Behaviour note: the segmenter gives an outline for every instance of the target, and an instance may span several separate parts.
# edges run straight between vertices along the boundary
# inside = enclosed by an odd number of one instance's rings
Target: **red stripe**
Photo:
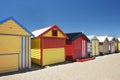
[[[65,47],[65,39],[63,38],[44,38],[43,41],[43,47],[44,49],[49,48],[58,48]]]
[[[41,59],[40,60],[40,64],[43,65],[43,50],[42,43],[43,45],[42,40],[44,39],[40,38],[40,55]]]

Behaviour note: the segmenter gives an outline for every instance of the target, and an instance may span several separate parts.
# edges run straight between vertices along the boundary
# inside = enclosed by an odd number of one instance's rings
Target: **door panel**
[[[43,49],[43,61],[42,59],[43,63],[42,61],[43,64],[41,65],[47,65],[57,63],[66,61],[65,60],[65,49],[63,48],[51,48],[47,49]]]
[[[0,73],[9,72],[13,71],[17,71],[18,69],[19,63],[19,59],[18,61],[19,57],[20,51],[21,37],[19,36],[3,35],[0,35]]]
[[[95,48],[94,40],[92,40],[92,56],[96,55],[95,54],[95,49],[94,46]]]
[[[9,72],[13,71],[17,71],[18,69],[18,54],[9,54],[5,55],[0,55],[0,73]]]
[[[86,53],[85,48],[86,50],[85,40],[82,40],[82,58],[86,57]]]
[[[10,54],[15,53],[20,53],[20,40],[21,40],[20,36],[14,36],[4,35],[0,35],[0,54],[7,54],[12,53]]]
[[[96,50],[96,54],[95,54],[97,57],[98,53],[98,41],[96,41],[95,50]]]

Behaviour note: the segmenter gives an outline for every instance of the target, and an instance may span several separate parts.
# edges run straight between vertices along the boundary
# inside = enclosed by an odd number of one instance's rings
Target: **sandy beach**
[[[0,76],[0,80],[120,80],[120,53],[116,53],[114,54],[113,54],[102,56],[97,57],[95,60],[92,60],[84,62],[75,62],[64,64],[55,65],[51,66],[47,66],[44,68],[39,68],[39,67],[38,65],[36,70],[33,69],[32,71],[22,72],[24,73],[19,73],[8,75]]]

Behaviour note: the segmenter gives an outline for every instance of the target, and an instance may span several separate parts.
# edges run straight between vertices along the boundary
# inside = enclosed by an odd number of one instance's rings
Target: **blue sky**
[[[0,21],[12,16],[13,17],[20,23],[25,26],[28,30],[32,31],[37,29],[55,24],[59,26],[65,33],[72,32],[81,32],[81,31],[88,35],[94,35],[92,34],[99,35],[118,36],[120,36],[120,0],[0,0]]]

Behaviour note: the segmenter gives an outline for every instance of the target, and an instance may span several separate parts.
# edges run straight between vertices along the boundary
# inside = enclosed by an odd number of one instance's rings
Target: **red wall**
[[[45,49],[46,48],[64,48],[65,46],[65,39],[61,38],[43,38],[43,42],[42,40],[43,44],[43,48]]]
[[[81,37],[79,38],[74,41],[73,42],[73,51],[74,55],[73,53],[73,59],[76,59],[81,58],[82,54],[81,55],[82,51],[82,46],[81,48],[82,44]]]
[[[73,51],[73,46],[71,41],[66,41],[65,51],[66,53],[66,60],[72,60],[73,58],[73,53],[72,55]]]

